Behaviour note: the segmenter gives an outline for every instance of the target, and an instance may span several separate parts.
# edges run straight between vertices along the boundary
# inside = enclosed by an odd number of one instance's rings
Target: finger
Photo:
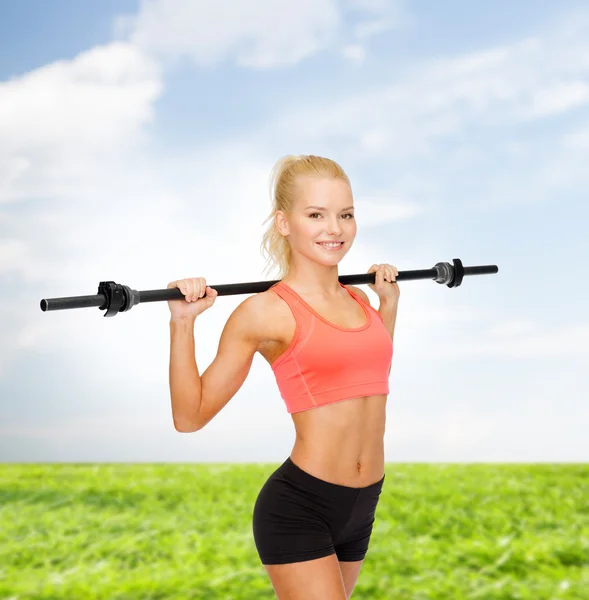
[[[194,278],[189,278],[187,281],[187,299],[190,301],[196,301],[197,297],[198,289],[198,285]]]
[[[199,278],[191,278],[192,287],[191,292],[191,297],[192,301],[196,301],[198,299],[200,292],[200,283]]]
[[[199,299],[201,296],[201,290],[202,284],[201,279],[203,278],[198,277],[193,279],[194,286],[193,291],[193,297],[195,301]]]
[[[181,283],[181,289],[184,295],[187,302],[190,302],[192,299],[192,284],[190,279],[184,279]]]

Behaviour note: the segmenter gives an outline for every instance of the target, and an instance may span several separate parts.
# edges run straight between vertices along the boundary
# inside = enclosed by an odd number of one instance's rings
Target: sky
[[[273,164],[285,154],[317,154],[337,160],[351,178],[358,234],[339,266],[339,275],[365,273],[373,263],[389,263],[401,270],[424,269],[459,257],[465,265],[497,264],[499,274],[467,278],[454,290],[430,281],[402,281],[387,402],[386,462],[585,462],[589,460],[589,332],[587,267],[589,256],[589,8],[586,2],[427,0],[252,0],[246,4],[235,0],[105,0],[98,2],[15,0],[0,5],[0,462],[282,462],[291,452],[296,434],[268,363],[257,353],[246,382],[229,403],[202,431],[188,434],[174,431],[169,396],[169,310],[166,302],[144,304],[105,320],[99,308],[41,312],[40,299],[95,294],[100,281],[112,280],[137,290],[162,289],[172,280],[203,275],[209,285],[275,279],[259,249],[271,206],[267,185]],[[201,375],[215,357],[220,334],[230,314],[247,296],[223,296],[195,321],[196,359]],[[379,297],[362,284],[375,309]]]

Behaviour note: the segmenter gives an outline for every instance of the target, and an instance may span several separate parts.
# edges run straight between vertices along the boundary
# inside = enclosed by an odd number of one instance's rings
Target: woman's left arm
[[[398,305],[398,298],[394,300],[381,299],[378,311],[382,318],[385,326],[390,335],[391,339],[393,339],[397,315]]]
[[[373,264],[368,271],[369,273],[375,272],[375,283],[367,285],[379,296],[380,305],[378,311],[382,318],[386,328],[390,335],[391,339],[393,339],[397,313],[400,290],[396,280],[398,274],[398,270],[395,266],[388,264]]]

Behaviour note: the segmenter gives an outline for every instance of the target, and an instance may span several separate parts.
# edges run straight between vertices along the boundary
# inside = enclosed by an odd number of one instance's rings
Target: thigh
[[[350,598],[358,579],[363,562],[363,559],[358,561],[339,561],[339,565],[347,597]]]
[[[337,557],[333,554],[319,559],[287,564],[264,565],[272,584],[278,600],[348,600]]]

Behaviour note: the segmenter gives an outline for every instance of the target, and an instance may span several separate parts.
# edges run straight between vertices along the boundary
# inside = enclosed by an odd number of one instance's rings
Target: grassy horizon
[[[276,598],[256,552],[250,521],[259,489],[280,463],[231,464],[149,463],[33,463],[0,465],[0,598],[15,600],[83,600],[180,599],[193,598],[235,600]],[[589,464],[526,464],[386,463],[386,478],[368,553],[352,598],[378,600],[528,600],[589,600]]]

